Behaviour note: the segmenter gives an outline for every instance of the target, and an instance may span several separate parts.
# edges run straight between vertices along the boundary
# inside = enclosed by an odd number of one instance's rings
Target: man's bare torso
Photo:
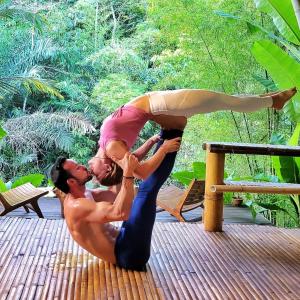
[[[85,194],[86,199],[79,201],[69,194],[66,198],[64,202],[64,209],[65,219],[70,232],[73,238],[78,244],[89,252],[98,257],[104,260],[112,263],[116,263],[114,251],[116,239],[119,233],[118,228],[109,223],[103,223],[103,224],[88,222],[82,218],[78,218],[75,212],[81,206],[83,210],[84,201],[95,201],[91,192],[87,191]],[[98,194],[98,201],[101,197]]]

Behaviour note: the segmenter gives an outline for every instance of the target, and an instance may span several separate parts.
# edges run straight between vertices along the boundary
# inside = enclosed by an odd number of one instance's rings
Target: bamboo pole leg
[[[204,230],[212,232],[222,231],[223,205],[223,194],[211,192],[210,185],[223,184],[224,174],[224,169],[225,153],[214,153],[207,151],[206,168],[205,192],[204,203]]]

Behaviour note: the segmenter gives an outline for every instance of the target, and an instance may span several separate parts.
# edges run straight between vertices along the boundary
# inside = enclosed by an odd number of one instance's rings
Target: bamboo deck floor
[[[123,270],[90,255],[76,244],[70,236],[63,220],[32,219],[3,217],[0,220],[0,299],[123,299],[233,299],[300,299],[300,238],[297,230],[290,231],[269,226],[247,225],[225,225],[223,233],[205,233],[201,223],[156,223],[154,228],[151,257],[147,266],[147,272],[135,272]]]

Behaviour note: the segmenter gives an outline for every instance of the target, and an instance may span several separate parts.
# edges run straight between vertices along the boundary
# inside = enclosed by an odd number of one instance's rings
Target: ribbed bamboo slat
[[[205,232],[202,224],[190,223],[156,223],[154,228],[151,257],[146,272],[129,271],[114,266],[95,257],[77,245],[69,234],[64,221],[60,220],[7,218],[0,218],[0,299],[78,299],[82,300],[97,299],[205,299],[228,300],[241,299],[278,299],[295,300],[300,299],[300,229],[280,229],[268,226],[246,225],[224,225],[224,232]]]
[[[220,185],[215,184],[210,186],[210,191],[215,193],[228,192],[234,192],[257,193],[261,193],[268,194],[266,193],[275,194],[300,194],[300,184],[281,183],[259,182],[249,182],[243,181],[239,182],[231,181],[225,181],[224,184],[218,184]]]

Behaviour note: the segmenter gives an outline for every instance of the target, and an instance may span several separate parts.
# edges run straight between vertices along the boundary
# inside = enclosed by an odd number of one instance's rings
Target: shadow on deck
[[[30,219],[2,217],[0,221],[0,299],[7,299],[204,299],[300,299],[300,239],[298,230],[290,231],[269,226],[247,225],[225,225],[222,233],[205,233],[201,223],[156,223],[154,228],[151,257],[147,266],[147,272],[134,272],[120,269],[89,254],[77,245],[70,236],[63,220]]]

